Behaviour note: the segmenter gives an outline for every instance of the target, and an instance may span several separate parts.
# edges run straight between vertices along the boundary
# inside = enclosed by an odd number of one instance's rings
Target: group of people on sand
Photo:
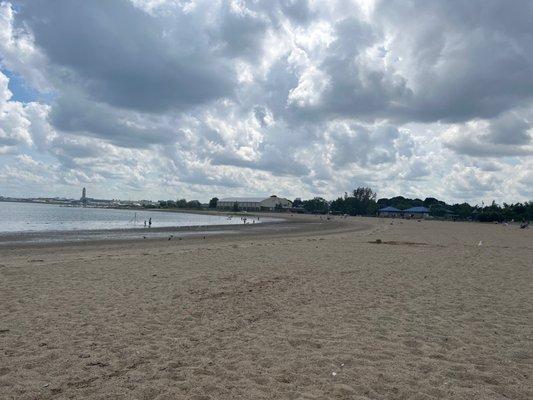
[[[255,223],[255,219],[253,218],[251,218],[251,222],[248,222],[248,218],[244,216],[241,216],[240,218],[243,223],[244,224],[251,223]],[[227,218],[228,220],[232,220],[233,216],[232,215],[228,215]],[[256,218],[258,222],[260,219],[260,217],[258,216]]]
[[[529,228],[530,221],[526,220],[527,219],[522,219],[519,226],[520,229],[525,229]],[[499,222],[497,221],[494,223],[498,224],[502,223],[503,225],[508,226],[515,223],[514,219],[511,219],[508,223],[507,221],[503,222]]]

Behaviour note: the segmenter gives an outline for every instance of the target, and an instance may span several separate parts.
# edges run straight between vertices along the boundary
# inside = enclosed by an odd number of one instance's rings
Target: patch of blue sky
[[[37,90],[28,85],[23,78],[19,75],[14,73],[7,69],[1,68],[0,70],[9,80],[8,87],[12,94],[11,101],[18,101],[24,103],[35,102],[33,101],[48,103],[52,102],[54,98],[54,94],[50,92],[44,93]]]
[[[502,158],[502,162],[506,163],[513,166],[520,165],[522,162],[521,157],[516,157],[506,157]]]

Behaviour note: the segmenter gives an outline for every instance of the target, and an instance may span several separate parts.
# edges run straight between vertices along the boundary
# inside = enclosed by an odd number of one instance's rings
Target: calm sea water
[[[152,219],[152,228],[188,226],[229,225],[244,224],[240,217],[234,217],[230,219],[224,216],[204,215],[183,213],[148,211],[139,210],[135,211],[129,210],[64,207],[56,205],[29,203],[22,203],[0,202],[0,233],[31,232],[62,231],[91,230],[126,229],[144,228],[144,220]],[[248,222],[255,223],[266,221],[262,218],[258,221],[247,216]]]

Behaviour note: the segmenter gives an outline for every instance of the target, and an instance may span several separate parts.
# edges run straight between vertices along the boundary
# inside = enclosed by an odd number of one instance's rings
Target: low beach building
[[[399,217],[403,214],[401,210],[394,207],[388,206],[390,207],[381,208],[378,212],[378,216],[383,217]]]
[[[269,197],[229,197],[218,200],[217,204],[217,208],[221,209],[232,210],[237,206],[239,210],[252,211],[264,211],[287,210],[292,206],[292,202],[290,200],[273,195]]]
[[[405,218],[425,218],[429,217],[429,212],[430,212],[429,208],[423,207],[414,207],[403,210],[402,213]]]

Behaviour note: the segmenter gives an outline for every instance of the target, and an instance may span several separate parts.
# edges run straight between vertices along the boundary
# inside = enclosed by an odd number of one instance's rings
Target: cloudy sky
[[[0,195],[21,196],[41,195],[79,197],[84,185],[90,196],[105,198],[155,199],[194,198],[206,201],[212,196],[277,194],[292,198],[319,195],[330,199],[361,184],[373,187],[380,196],[433,196],[452,202],[522,201],[533,200],[533,2],[529,0],[327,0],[50,0],[0,1]]]

